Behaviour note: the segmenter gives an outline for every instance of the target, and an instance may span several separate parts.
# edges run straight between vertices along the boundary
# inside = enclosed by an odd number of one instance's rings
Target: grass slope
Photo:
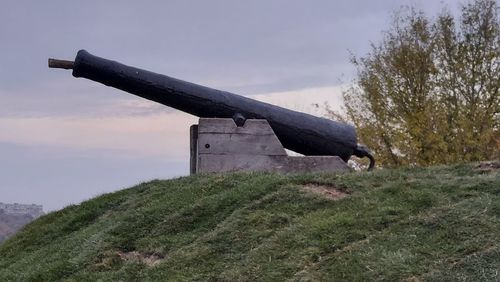
[[[500,172],[496,171],[484,172],[466,164],[462,166],[389,170],[338,175],[315,175],[287,176],[272,174],[245,174],[205,175],[144,183],[132,188],[105,195],[42,217],[26,227],[18,234],[0,246],[0,281],[19,280],[35,281],[70,280],[132,280],[275,281],[404,279],[415,280],[500,280]],[[305,191],[303,185],[326,185],[350,193],[349,197],[336,201]]]

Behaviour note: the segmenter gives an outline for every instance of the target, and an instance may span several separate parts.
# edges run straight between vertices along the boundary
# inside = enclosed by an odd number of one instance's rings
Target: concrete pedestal
[[[288,156],[285,150],[266,120],[247,120],[243,126],[238,127],[232,119],[212,118],[201,118],[198,125],[193,125],[190,130],[191,138],[191,174],[234,171],[270,171],[288,173],[320,172],[335,171],[346,171],[350,169],[343,160],[336,156]]]

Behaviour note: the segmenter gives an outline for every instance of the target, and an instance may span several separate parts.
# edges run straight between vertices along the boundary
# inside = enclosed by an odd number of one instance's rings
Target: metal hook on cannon
[[[375,166],[375,160],[369,149],[365,146],[361,144],[358,144],[354,152],[354,155],[359,158],[368,157],[370,161],[369,165],[368,170],[369,171],[373,170]]]

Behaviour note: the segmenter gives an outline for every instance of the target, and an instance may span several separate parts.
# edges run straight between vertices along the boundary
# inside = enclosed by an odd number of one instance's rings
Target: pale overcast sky
[[[47,69],[47,57],[73,59],[79,49],[85,49],[94,54],[130,65],[314,114],[321,114],[310,105],[327,101],[335,107],[340,104],[341,81],[348,82],[355,72],[349,61],[349,52],[362,56],[368,51],[370,43],[381,39],[381,31],[388,28],[392,12],[402,5],[414,5],[435,16],[445,5],[453,11],[459,8],[460,1],[412,0],[351,0],[295,1],[291,0],[227,1],[78,1],[43,1],[1,0],[0,7],[0,202],[38,203],[50,211],[102,194],[156,178],[165,179],[188,174],[188,126],[198,121],[195,117],[84,79],[74,79],[69,71]]]

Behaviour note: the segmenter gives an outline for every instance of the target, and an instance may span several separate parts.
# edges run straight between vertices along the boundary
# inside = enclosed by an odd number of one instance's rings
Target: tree
[[[386,32],[380,44],[372,44],[370,53],[360,58],[354,56],[350,59],[357,69],[357,76],[352,85],[343,93],[346,116],[356,126],[360,140],[373,150],[380,164],[388,166],[407,165],[428,165],[498,158],[500,149],[500,93],[500,25],[496,0],[477,0],[462,7],[461,14],[457,21],[449,12],[443,12],[433,21],[422,12],[409,8],[395,16],[391,28]]]

